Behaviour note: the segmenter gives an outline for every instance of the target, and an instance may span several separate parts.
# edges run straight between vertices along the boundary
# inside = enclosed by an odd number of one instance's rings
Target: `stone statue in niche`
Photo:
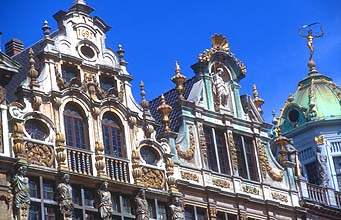
[[[317,172],[319,176],[319,185],[323,187],[327,187],[328,185],[328,180],[329,182],[327,171],[327,156],[324,156],[322,153],[322,148],[321,146],[317,146],[317,151],[316,155],[317,159]]]
[[[213,91],[215,95],[215,100],[216,104],[226,107],[227,105],[229,94],[228,90],[227,85],[223,78],[223,72],[224,72],[223,68],[219,67],[218,69],[217,67],[217,72],[214,74],[213,75],[212,81],[214,86]]]
[[[172,202],[170,206],[169,205],[170,209],[171,215],[171,220],[184,220],[184,212],[182,203],[180,197],[176,196],[177,197],[174,197]]]
[[[108,189],[108,182],[104,181],[106,182],[103,182],[97,192],[95,203],[95,207],[98,209],[98,213],[100,214],[101,219],[106,220],[110,220],[112,219],[113,211],[112,205],[111,194]]]
[[[70,177],[68,174],[64,174],[62,177],[61,181],[58,185],[56,189],[56,198],[59,205],[59,208],[64,220],[71,220],[72,218],[72,214],[74,206],[73,207],[72,194],[72,188],[70,184]]]
[[[14,193],[14,197],[15,215],[16,215],[18,219],[26,220],[28,217],[28,212],[30,204],[29,184],[29,180],[26,176],[27,171],[27,167],[26,166],[22,166],[18,168],[17,173],[12,180]]]
[[[149,218],[148,207],[148,203],[145,196],[145,191],[144,189],[140,189],[138,193],[135,198],[136,214],[136,220],[148,220]]]

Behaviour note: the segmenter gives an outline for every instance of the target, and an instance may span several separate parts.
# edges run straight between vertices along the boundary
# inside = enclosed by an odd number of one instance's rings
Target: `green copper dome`
[[[319,73],[315,69],[309,73],[309,75],[298,83],[298,87],[295,93],[289,96],[288,100],[282,110],[278,121],[282,132],[286,132],[294,128],[299,127],[309,121],[325,120],[332,119],[341,118],[341,89],[332,80],[332,79]]]

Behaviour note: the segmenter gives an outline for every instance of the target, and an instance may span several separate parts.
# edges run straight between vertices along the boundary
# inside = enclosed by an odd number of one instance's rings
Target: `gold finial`
[[[322,37],[324,34],[324,30],[323,32],[322,25],[318,22],[313,23],[308,25],[303,25],[303,26],[299,28],[298,32],[299,36],[300,36],[307,39],[307,45],[309,49],[310,53],[309,57],[308,66],[310,70],[309,74],[315,72],[316,72],[315,65],[315,63],[312,58],[313,56],[314,50],[313,43],[313,39]],[[319,26],[320,32],[314,36],[313,31],[310,27],[313,27],[311,26]],[[306,34],[303,34],[302,31],[307,28],[308,28]]]
[[[253,84],[253,94],[254,98],[253,101],[258,110],[260,114],[263,114],[263,109],[262,111],[261,107],[264,103],[264,100],[260,98],[259,99],[259,95],[255,84]]]
[[[220,50],[228,52],[230,50],[228,42],[226,38],[226,37],[221,34],[216,34],[212,36],[212,48],[217,49],[215,50]]]
[[[183,94],[185,90],[183,84],[186,80],[186,77],[180,73],[180,67],[177,61],[176,60],[175,69],[175,74],[171,79],[176,85],[176,90],[178,94],[179,98],[179,100],[183,100],[184,99]]]
[[[38,71],[35,68],[34,52],[32,48],[30,48],[29,51],[29,57],[30,57],[29,61],[31,68],[30,66],[29,75],[31,80],[30,85],[31,89],[32,88],[35,86],[39,86],[38,83],[37,79],[38,75]]]
[[[280,127],[276,127],[278,136],[274,141],[275,144],[280,146],[280,151],[278,157],[281,164],[284,165],[284,164],[287,160],[286,155],[287,151],[285,147],[285,146],[289,141],[284,135],[283,137],[281,131]]]
[[[143,108],[148,108],[149,106],[149,104],[145,97],[146,95],[146,93],[144,89],[144,84],[142,80],[140,83],[141,95],[142,99],[141,103],[140,103]]]
[[[164,96],[162,93],[161,98],[161,103],[158,107],[157,110],[158,111],[163,114],[163,122],[165,127],[165,131],[168,132],[170,131],[169,125],[170,123],[169,114],[172,110],[172,107],[170,105],[166,104],[166,101]]]

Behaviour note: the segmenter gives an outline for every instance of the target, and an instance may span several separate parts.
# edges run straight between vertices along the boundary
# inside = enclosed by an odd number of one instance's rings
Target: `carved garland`
[[[54,155],[52,147],[47,145],[30,142],[27,142],[26,145],[27,157],[27,161],[32,164],[49,167],[52,167],[54,159]]]
[[[274,200],[278,200],[284,202],[286,202],[287,204],[288,200],[288,196],[280,193],[275,192],[271,192],[272,197]]]
[[[201,123],[197,126],[199,126],[199,140],[201,148],[201,153],[206,164],[207,162],[207,152],[206,141],[204,133],[203,125]]]
[[[262,144],[260,140],[257,141],[258,145],[258,148],[259,160],[262,173],[265,178],[267,172],[268,174],[273,180],[281,182],[283,179],[284,174],[283,171],[279,171],[281,172],[278,174],[273,171],[269,163],[268,158],[265,152],[265,148],[264,144]]]
[[[177,153],[179,157],[184,158],[182,159],[190,160],[194,157],[195,147],[195,139],[193,131],[193,125],[189,126],[189,133],[190,145],[188,149],[184,151],[182,150],[180,144],[176,144]]]
[[[237,152],[232,131],[228,131],[229,148],[230,150],[231,157],[233,170],[235,170],[235,172],[238,168]]]
[[[248,185],[243,185],[242,188],[243,192],[250,193],[250,194],[259,195],[260,192],[259,189],[256,188],[256,187]]]
[[[141,180],[143,183],[145,187],[149,187],[151,188],[158,189],[162,190],[164,187],[164,175],[162,171],[161,170],[149,168],[143,167],[142,170],[142,175]]]
[[[230,183],[227,181],[219,179],[212,179],[212,181],[213,185],[224,188],[230,188]]]
[[[190,180],[194,181],[199,182],[199,178],[196,174],[187,172],[181,171],[181,178],[186,180]]]

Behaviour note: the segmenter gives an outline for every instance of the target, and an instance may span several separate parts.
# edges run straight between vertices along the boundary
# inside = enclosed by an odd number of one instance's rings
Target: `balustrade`
[[[335,192],[335,196],[336,202],[338,207],[341,208],[341,192]]]
[[[67,148],[67,152],[68,164],[69,169],[74,172],[86,175],[92,175],[92,158],[91,152],[88,152],[83,150],[72,148]]]
[[[309,199],[311,199],[311,200],[321,204],[329,205],[329,202],[327,198],[327,188],[325,188],[310,184],[307,184]]]
[[[129,182],[128,167],[128,161],[121,159],[114,158],[107,156],[105,157],[106,167],[106,172],[108,176],[109,177],[113,180],[123,182]]]

